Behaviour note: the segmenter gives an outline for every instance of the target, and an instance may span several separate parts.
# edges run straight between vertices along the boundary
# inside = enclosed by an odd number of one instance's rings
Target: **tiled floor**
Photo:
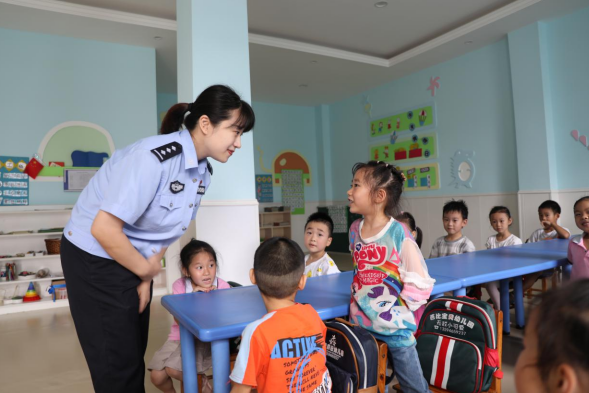
[[[93,392],[86,363],[77,339],[73,323],[67,307],[52,310],[7,315],[0,317],[0,391],[4,393],[31,392],[49,392],[70,393]],[[172,319],[165,309],[161,306],[160,298],[155,298],[151,307],[150,339],[146,355],[146,363],[150,360],[153,354],[166,340]],[[512,335],[504,338],[503,355],[504,374],[503,385],[503,392],[508,393],[515,392],[513,377],[514,364],[522,347],[522,331],[512,328]],[[336,255],[334,259],[343,270],[352,265],[345,255]],[[159,392],[150,382],[146,373],[145,387],[147,392]],[[528,309],[530,302],[526,301]],[[512,321],[514,317],[512,309]]]

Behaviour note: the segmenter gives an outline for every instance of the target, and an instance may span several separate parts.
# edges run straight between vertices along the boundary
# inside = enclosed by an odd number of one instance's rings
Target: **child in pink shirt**
[[[574,206],[574,212],[575,222],[578,228],[584,232],[580,235],[577,235],[572,237],[569,243],[568,250],[568,259],[572,265],[571,280],[577,280],[587,278],[589,278],[589,195],[578,199]]]
[[[216,277],[216,273],[218,265],[215,251],[208,243],[192,239],[182,250],[180,256],[183,277],[175,281],[172,286],[173,294],[180,294],[196,292],[209,292],[216,289],[230,288],[229,284],[220,278]],[[157,351],[147,368],[151,373],[151,381],[158,389],[166,393],[176,393],[171,378],[182,380],[182,366],[179,325],[174,320],[168,339],[161,348]],[[211,367],[210,344],[201,342],[195,338],[196,344],[197,370],[202,373]]]

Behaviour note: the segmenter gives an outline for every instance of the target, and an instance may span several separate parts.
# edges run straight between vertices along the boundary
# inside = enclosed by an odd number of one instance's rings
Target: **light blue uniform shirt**
[[[159,252],[163,247],[167,247],[185,233],[191,220],[195,218],[201,199],[210,183],[211,169],[207,160],[198,160],[194,144],[188,131],[185,130],[166,135],[159,135],[143,139],[121,150],[117,150],[93,177],[78,199],[64,233],[67,239],[81,249],[96,256],[112,259],[91,234],[91,226],[99,210],[107,212],[121,219],[125,223],[123,229],[133,246],[146,258]]]

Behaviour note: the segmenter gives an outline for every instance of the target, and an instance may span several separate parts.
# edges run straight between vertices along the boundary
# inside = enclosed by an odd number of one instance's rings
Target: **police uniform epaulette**
[[[177,142],[172,142],[151,150],[152,153],[158,158],[161,163],[175,156],[179,155],[182,151],[182,145]]]
[[[209,161],[207,159],[207,167],[210,174],[212,177],[213,172],[213,168]]]

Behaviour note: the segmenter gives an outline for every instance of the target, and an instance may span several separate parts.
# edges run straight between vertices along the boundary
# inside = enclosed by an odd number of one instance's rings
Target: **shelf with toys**
[[[63,282],[63,273],[59,252],[59,245],[63,229],[71,216],[72,206],[60,205],[50,206],[15,206],[0,207],[0,315],[18,312],[68,306],[69,302],[65,299],[59,299],[54,303],[48,289],[52,284]],[[154,278],[154,296],[168,294],[165,266],[159,275]],[[41,299],[25,303],[18,303],[19,298],[24,298],[31,282]],[[10,280],[7,276],[7,266],[13,272]],[[32,274],[20,275],[24,272]]]
[[[259,213],[260,237],[260,242],[271,237],[280,236],[282,237],[291,238],[291,214],[288,208],[281,206],[274,206],[270,207],[264,207],[264,211]]]
[[[63,281],[63,272],[58,249],[56,245],[59,241],[61,234],[71,215],[71,206],[56,205],[44,206],[0,207],[0,315],[17,312],[67,306],[69,302],[61,300],[53,304],[51,295],[47,293],[47,289],[55,282]],[[29,295],[30,302],[21,302],[31,290],[31,285],[34,292],[39,298]]]

